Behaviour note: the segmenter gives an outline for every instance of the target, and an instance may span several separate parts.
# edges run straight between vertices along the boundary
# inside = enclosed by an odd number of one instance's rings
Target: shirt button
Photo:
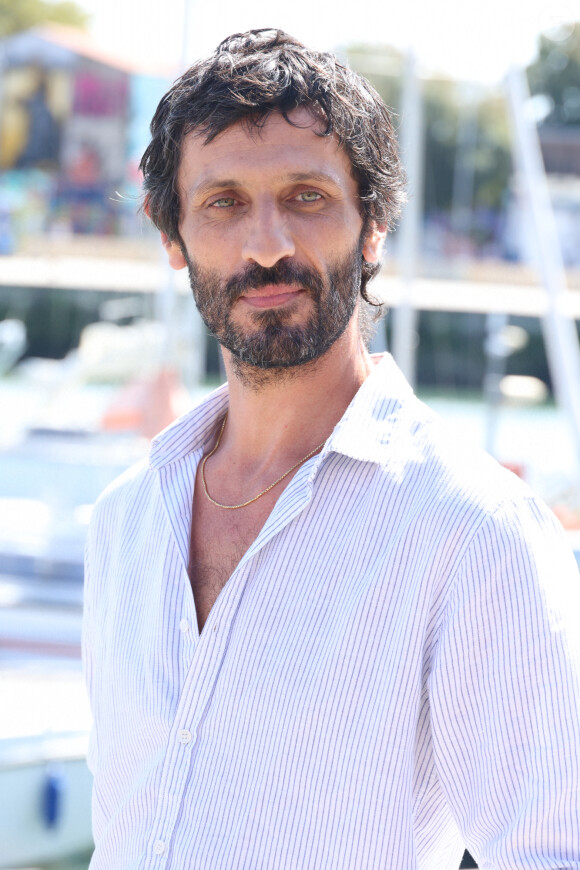
[[[158,855],[162,855],[165,851],[165,843],[159,840],[154,843],[153,850],[154,854]]]
[[[184,745],[190,743],[192,739],[192,735],[190,731],[186,730],[181,730],[178,734],[178,738],[180,743]]]
[[[189,622],[187,619],[182,619],[179,624],[180,631],[184,634],[188,632],[190,627]]]

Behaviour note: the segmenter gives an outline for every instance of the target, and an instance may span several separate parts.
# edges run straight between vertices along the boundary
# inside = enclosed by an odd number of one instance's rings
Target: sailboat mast
[[[417,313],[412,300],[412,288],[417,272],[422,204],[423,138],[422,104],[414,50],[409,46],[406,59],[403,86],[401,151],[407,177],[409,200],[404,211],[398,235],[398,255],[401,284],[400,302],[393,312],[393,356],[413,387],[416,379],[416,351]]]
[[[571,426],[576,452],[577,464],[580,465],[580,346],[574,320],[565,314],[567,288],[565,270],[535,121],[525,112],[531,96],[524,70],[513,67],[507,75],[507,86],[514,139],[514,157],[519,180],[519,188],[523,197],[524,214],[528,214],[538,268],[547,298],[547,310],[542,320],[546,351],[557,400],[566,412]]]

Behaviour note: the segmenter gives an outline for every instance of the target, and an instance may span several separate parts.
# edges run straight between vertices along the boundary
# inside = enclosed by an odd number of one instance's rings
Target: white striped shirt
[[[84,643],[87,678],[95,722],[89,761],[95,776],[93,808],[96,847],[92,870],[456,870],[465,843],[484,869],[580,868],[580,701],[578,643],[578,570],[559,524],[528,488],[483,453],[460,448],[439,421],[415,396],[388,355],[368,377],[320,453],[299,468],[219,596],[199,637],[192,591],[187,572],[192,499],[197,465],[228,405],[224,386],[154,440],[148,460],[125,474],[106,491],[95,509],[88,546]]]

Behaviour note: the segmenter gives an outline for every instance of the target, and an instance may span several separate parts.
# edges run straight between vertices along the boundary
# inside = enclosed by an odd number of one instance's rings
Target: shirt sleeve
[[[459,568],[429,680],[429,693],[435,762],[440,782],[464,841],[482,869],[491,870],[558,870],[580,870],[580,576],[562,527],[546,507],[529,497],[502,506],[481,525]]]

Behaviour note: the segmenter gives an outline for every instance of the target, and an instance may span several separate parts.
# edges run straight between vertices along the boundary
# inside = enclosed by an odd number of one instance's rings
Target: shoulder
[[[445,530],[444,538],[454,553],[454,563],[457,568],[470,550],[479,549],[478,561],[480,566],[490,560],[483,551],[494,550],[497,558],[507,557],[513,562],[531,560],[537,564],[549,562],[551,552],[556,552],[568,565],[570,557],[574,566],[571,548],[557,519],[552,512],[525,482],[481,449],[458,437],[453,428],[414,398],[407,408],[401,409],[402,416],[398,446],[400,486],[405,492],[409,520],[423,530]]]
[[[144,513],[143,508],[152,501],[155,488],[154,474],[147,460],[142,460],[127,470],[112,482],[101,494],[93,507],[87,535],[85,550],[85,600],[94,584],[101,585],[97,580],[105,576],[109,566],[113,564],[122,541],[130,540],[134,535],[138,524]]]
[[[533,493],[524,481],[503,466],[482,449],[457,434],[453,426],[442,418],[414,396],[399,405],[396,425],[391,426],[388,441],[381,460],[387,472],[394,471],[418,509],[425,511],[440,511],[445,509],[459,511],[463,509],[476,512],[482,522],[497,511],[502,504],[533,497]]]
[[[89,529],[89,533],[93,532],[98,529],[103,530],[110,525],[114,528],[116,523],[134,502],[151,491],[154,484],[155,473],[150,466],[148,459],[143,459],[129,468],[108,485],[98,498],[93,508]]]
[[[91,521],[91,530],[101,530],[112,524],[116,530],[120,521],[129,518],[137,509],[142,516],[150,501],[159,498],[159,478],[171,469],[188,463],[195,451],[202,448],[205,441],[214,428],[216,419],[227,405],[227,386],[226,384],[204,398],[189,411],[176,419],[152,440],[147,457],[132,466],[112,482],[102,493],[95,504]]]
[[[543,501],[524,487],[515,490],[501,500],[493,509],[486,512],[471,542],[462,570],[467,577],[483,572],[504,582],[507,577],[521,588],[529,582],[541,588],[544,595],[548,589],[556,590],[566,585],[580,593],[578,568],[571,546],[558,519]]]

